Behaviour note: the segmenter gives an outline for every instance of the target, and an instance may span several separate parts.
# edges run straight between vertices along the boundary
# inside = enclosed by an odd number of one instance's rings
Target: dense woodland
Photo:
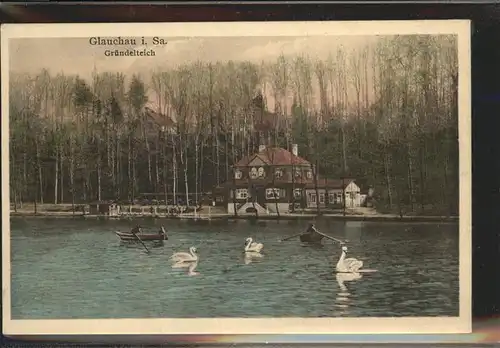
[[[290,149],[291,144],[298,143],[300,155],[317,165],[320,175],[333,178],[353,177],[373,186],[377,210],[423,214],[458,214],[458,118],[457,95],[458,68],[456,36],[387,36],[361,49],[351,50],[341,48],[329,57],[279,57],[276,61],[257,64],[246,62],[197,63],[170,69],[155,69],[148,75],[126,76],[122,74],[95,71],[90,79],[41,71],[37,76],[12,72],[10,79],[10,200],[17,205],[23,202],[54,203],[80,203],[106,199],[135,200],[144,192],[163,192],[167,197],[177,193],[211,191],[216,185],[232,179],[230,165],[245,155],[256,151],[261,142]],[[146,121],[150,114],[147,108],[154,101],[154,111],[176,122],[151,130]],[[257,90],[263,94],[260,112],[255,112]],[[265,111],[268,99],[273,99],[272,113]]]

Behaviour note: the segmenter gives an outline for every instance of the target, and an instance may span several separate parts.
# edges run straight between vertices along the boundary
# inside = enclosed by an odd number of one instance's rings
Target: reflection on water
[[[263,255],[261,253],[257,252],[245,252],[244,255],[244,263],[248,265],[249,264],[253,262],[260,262],[263,257]]]
[[[12,318],[18,319],[112,318],[201,317],[319,317],[458,316],[458,227],[452,224],[363,223],[353,226],[342,222],[328,221],[316,225],[320,231],[341,238],[351,239],[348,245],[350,255],[364,261],[367,268],[379,270],[356,280],[354,275],[333,273],[341,252],[339,244],[324,240],[324,247],[304,246],[297,240],[278,242],[281,238],[306,230],[307,223],[268,222],[264,224],[239,221],[228,224],[208,224],[201,226],[180,221],[150,220],[128,221],[24,218],[12,220],[11,238],[12,276],[11,288]],[[149,253],[139,244],[121,244],[114,231],[127,229],[138,223],[146,229],[155,229],[164,224],[170,233],[163,246],[154,247],[154,243],[146,242]],[[179,250],[187,250],[196,245],[199,262],[173,266],[169,257]],[[265,245],[267,252],[260,255],[242,253],[242,241],[250,235]]]
[[[187,268],[187,272],[186,274],[190,276],[197,275],[201,274],[200,273],[195,271],[198,265],[198,261],[185,262],[179,261],[181,262],[177,262],[172,265],[172,268],[177,269],[181,268],[182,269],[186,270]]]
[[[348,310],[349,306],[349,298],[351,295],[348,288],[344,282],[350,282],[358,280],[362,278],[362,275],[359,273],[336,273],[336,278],[338,286],[340,290],[337,294],[336,301],[336,306],[341,309],[344,316],[349,314]]]

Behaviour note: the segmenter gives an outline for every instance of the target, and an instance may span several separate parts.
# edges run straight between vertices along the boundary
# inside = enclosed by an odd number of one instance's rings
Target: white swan
[[[342,292],[347,292],[348,290],[347,286],[343,283],[347,282],[354,281],[358,280],[362,278],[362,275],[359,273],[336,273],[336,278],[338,285]]]
[[[195,270],[198,265],[198,261],[184,262],[186,261],[181,261],[176,263],[171,267],[174,268],[187,268],[188,270],[187,274],[191,276],[194,275],[199,275],[199,272],[196,272]]]
[[[358,260],[354,258],[348,258],[346,259],[347,250],[348,250],[346,246],[342,246],[342,253],[340,258],[337,263],[336,267],[336,271],[338,272],[349,273],[354,273],[358,272],[363,265],[363,261]]]
[[[244,251],[247,252],[255,252],[259,253],[262,249],[263,248],[263,244],[261,243],[253,242],[253,239],[249,237],[250,238],[247,238],[245,242],[245,246]]]
[[[244,261],[244,263],[248,265],[249,264],[259,259],[263,258],[263,256],[261,253],[257,252],[245,252]]]
[[[175,262],[189,262],[198,261],[197,250],[194,246],[193,246],[189,248],[189,253],[183,252],[178,252],[172,255],[170,259]]]

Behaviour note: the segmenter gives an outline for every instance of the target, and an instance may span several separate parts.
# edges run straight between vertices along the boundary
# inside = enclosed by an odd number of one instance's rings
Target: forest
[[[376,42],[357,49],[340,48],[328,57],[280,56],[274,61],[253,62],[235,61],[209,63],[200,61],[171,68],[155,68],[148,74],[127,75],[95,70],[90,79],[42,70],[37,75],[11,71],[9,88],[10,172],[10,201],[17,205],[23,202],[53,203],[81,203],[105,200],[133,201],[145,192],[161,192],[173,198],[179,194],[209,192],[216,186],[232,178],[231,165],[247,154],[255,152],[262,141],[288,149],[298,143],[300,156],[315,164],[320,175],[331,178],[351,177],[373,186],[377,211],[433,215],[457,215],[459,199],[458,152],[458,64],[456,35],[409,35],[381,37]],[[150,123],[152,113],[163,126]]]

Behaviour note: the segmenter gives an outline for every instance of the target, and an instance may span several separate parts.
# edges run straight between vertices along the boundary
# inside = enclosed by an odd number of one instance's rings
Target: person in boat
[[[163,226],[161,226],[158,232],[160,234],[158,235],[165,236],[167,235],[166,231]],[[168,239],[167,237],[166,239]]]
[[[138,225],[136,225],[131,231],[132,234],[137,234],[142,233],[142,228]]]
[[[323,238],[322,234],[317,233],[317,229],[313,223],[311,223],[303,234],[300,235],[300,241],[303,242],[321,242]]]
[[[161,242],[165,241],[163,240],[168,240],[168,236],[166,231],[162,225],[158,231],[158,233],[161,238]]]
[[[310,224],[309,225],[306,231],[306,233],[307,233],[311,234],[316,232],[316,229],[314,224],[312,223]]]

